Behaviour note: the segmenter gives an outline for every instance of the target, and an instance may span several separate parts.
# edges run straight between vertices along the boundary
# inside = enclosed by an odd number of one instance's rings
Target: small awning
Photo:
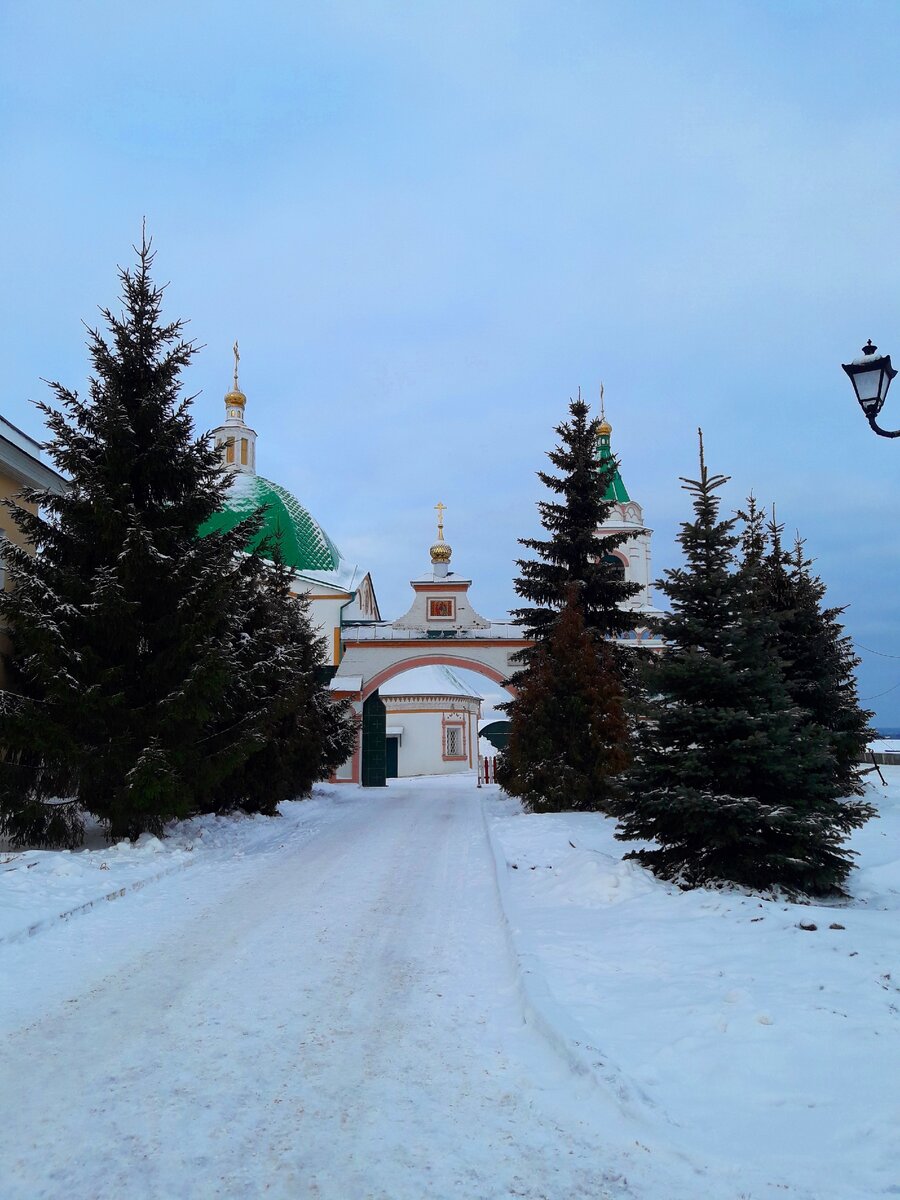
[[[386,736],[390,737],[392,736],[401,737],[403,732],[403,725],[386,725]]]
[[[363,677],[360,675],[343,675],[337,674],[332,679],[328,685],[328,690],[334,692],[360,693],[362,689]]]

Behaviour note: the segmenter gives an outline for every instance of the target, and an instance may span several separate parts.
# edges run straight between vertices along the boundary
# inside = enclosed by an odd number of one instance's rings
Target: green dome
[[[600,428],[597,451],[597,460],[599,467],[602,471],[608,471],[613,457],[610,442],[611,427],[604,421]],[[603,497],[605,501],[614,501],[620,503],[627,503],[630,499],[617,467]]]
[[[231,485],[225,507],[203,524],[199,530],[200,536],[215,532],[228,533],[242,520],[266,504],[268,508],[261,531],[247,546],[248,551],[255,548],[264,537],[280,535],[281,551],[287,564],[298,572],[335,572],[341,569],[341,556],[336,546],[303,505],[286,489],[260,476],[237,472]]]

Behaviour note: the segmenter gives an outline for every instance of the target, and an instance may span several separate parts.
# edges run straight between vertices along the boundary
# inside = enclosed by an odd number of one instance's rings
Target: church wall
[[[473,745],[473,735],[477,728],[477,715],[480,710],[480,700],[457,697],[418,697],[410,698],[382,696],[387,712],[388,729],[402,727],[399,743],[398,762],[399,778],[474,772],[477,746]]]
[[[625,565],[625,578],[629,582],[638,584],[641,589],[627,604],[628,608],[641,609],[652,608],[651,580],[651,556],[650,543],[652,531],[644,529],[642,522],[643,513],[640,506],[632,500],[625,504],[617,505],[601,529],[602,534],[622,533],[627,535],[627,540],[620,545],[615,552]]]
[[[330,595],[319,590],[313,582],[297,579],[294,584],[293,592],[308,595],[310,618],[325,646],[326,654],[326,662],[330,665],[337,666],[339,661],[339,635],[342,608],[350,598],[349,593],[338,593]]]
[[[429,629],[437,631],[445,629],[488,628],[490,623],[475,612],[466,594],[470,581],[454,579],[452,575],[426,582],[412,581],[415,594],[413,604],[407,613],[393,622],[396,629]]]
[[[344,610],[342,618],[346,621],[357,621],[380,620],[381,617],[370,575],[366,574],[355,590],[355,593],[351,601]]]

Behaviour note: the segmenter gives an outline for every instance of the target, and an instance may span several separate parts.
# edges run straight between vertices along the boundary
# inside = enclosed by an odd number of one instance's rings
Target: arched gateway
[[[350,699],[361,718],[361,732],[356,751],[337,773],[336,781],[383,787],[385,780],[385,713],[377,689],[394,676],[417,666],[440,664],[479,672],[498,684],[514,673],[516,652],[531,644],[514,623],[488,621],[472,609],[467,594],[471,582],[448,571],[452,548],[443,540],[443,504],[439,505],[438,539],[431,548],[431,570],[411,583],[415,596],[410,610],[396,622],[362,621],[342,624],[341,635],[344,653],[331,687],[335,694]],[[613,506],[598,533],[620,535],[623,541],[615,553],[625,579],[638,585],[639,591],[622,606],[635,615],[634,628],[621,635],[621,641],[659,651],[663,644],[649,619],[658,614],[651,601],[650,530],[644,527],[642,507],[630,497],[622,481],[610,447],[611,428],[604,415],[599,427],[598,464],[615,469],[604,498]],[[477,756],[477,745],[467,752]]]
[[[449,570],[451,547],[443,540],[443,522],[439,521],[437,542],[431,547],[431,571],[410,582],[415,596],[408,612],[393,623],[376,621],[348,623],[342,627],[343,656],[330,687],[335,696],[349,699],[360,716],[360,735],[355,753],[336,774],[335,781],[375,786],[385,785],[385,714],[377,690],[393,677],[418,666],[443,665],[475,671],[501,685],[515,669],[514,654],[531,644],[516,624],[486,620],[473,609],[467,595],[471,580],[461,578]],[[465,747],[476,766],[478,744]]]

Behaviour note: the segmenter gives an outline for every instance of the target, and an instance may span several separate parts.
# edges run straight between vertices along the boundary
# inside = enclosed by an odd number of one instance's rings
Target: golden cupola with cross
[[[452,556],[452,547],[444,541],[443,530],[443,513],[447,507],[440,501],[435,507],[438,513],[438,534],[436,542],[430,547],[430,556],[432,564],[436,567],[443,566],[445,573]]]
[[[240,355],[238,343],[233,346],[234,362],[233,387],[225,396],[225,422],[213,431],[214,444],[220,449],[224,465],[231,470],[248,474],[256,474],[256,432],[245,423],[245,409],[247,398],[239,386],[239,369]]]
[[[441,501],[435,507],[438,514],[438,537],[430,548],[430,569],[423,575],[409,582],[416,596],[410,610],[392,624],[395,629],[414,629],[424,633],[430,638],[447,638],[464,629],[488,629],[492,623],[473,609],[467,595],[471,581],[452,572],[449,566],[452,554],[451,546],[444,540],[444,513],[447,507]]]
[[[235,342],[233,385],[225,396],[225,421],[210,434],[230,478],[224,505],[201,526],[200,535],[229,532],[244,519],[262,508],[264,513],[262,524],[247,546],[248,550],[264,544],[263,555],[270,558],[277,543],[284,562],[299,575],[316,583],[315,592],[320,593],[324,583],[337,590],[345,601],[355,582],[364,578],[355,566],[345,563],[336,545],[306,507],[287,489],[257,473],[256,454],[257,434],[245,421],[246,394],[240,389],[238,374],[240,352]]]

